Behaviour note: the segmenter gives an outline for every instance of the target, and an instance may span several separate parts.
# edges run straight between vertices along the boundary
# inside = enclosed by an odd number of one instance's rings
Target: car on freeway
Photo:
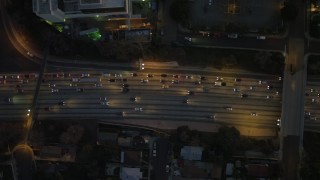
[[[147,74],[147,77],[153,77],[153,74]]]
[[[47,86],[51,87],[55,87],[57,85],[53,83],[49,83],[49,85]]]
[[[0,79],[6,79],[8,77],[5,75],[0,75]]]
[[[169,87],[169,85],[165,84],[163,84],[162,87],[162,89],[168,89]]]
[[[314,89],[311,88],[310,91],[312,94],[314,91]]]
[[[121,89],[120,88],[121,92],[126,93],[130,91],[130,89],[128,88],[124,88],[126,87],[122,88]]]
[[[267,81],[261,80],[260,81],[259,79],[258,84],[267,84]]]
[[[102,87],[102,84],[100,83],[95,83],[94,86],[97,87]]]
[[[162,79],[160,79],[160,83],[164,84],[165,82],[166,84],[166,81]]]
[[[117,78],[117,77],[120,78],[122,77],[122,74],[114,74],[114,77]]]
[[[205,80],[208,79],[204,76],[200,76],[200,80]]]
[[[179,78],[181,76],[177,75],[172,75],[173,78]]]
[[[229,107],[223,107],[226,109],[224,110],[231,111],[234,109],[232,107],[228,106]]]
[[[241,79],[239,78],[235,78],[235,80],[233,81],[237,82],[241,82]]]
[[[25,91],[23,89],[19,88],[17,89],[17,93],[23,93]]]
[[[117,80],[113,79],[109,79],[109,82],[115,82]]]
[[[58,105],[63,106],[65,106],[66,103],[64,101],[60,101],[59,100]]]
[[[253,112],[252,111],[251,116],[257,116],[259,115],[255,112]]]
[[[161,74],[161,77],[167,77],[167,74]]]
[[[12,101],[11,97],[7,97],[3,100],[6,102],[10,102],[8,103],[12,102]]]
[[[134,77],[138,76],[138,74],[136,73],[131,73],[131,76]]]
[[[216,77],[217,82],[218,81],[222,81],[223,79],[223,77]]]
[[[188,104],[189,103],[189,99],[185,99],[184,101],[183,99],[183,103]]]
[[[227,37],[233,39],[234,39],[238,38],[238,34],[234,33],[230,34],[228,34]]]
[[[59,89],[52,89],[51,92],[54,93],[58,93],[59,91]]]
[[[84,92],[84,88],[77,88],[76,91],[79,92]]]
[[[170,169],[170,166],[168,165],[166,165],[166,173],[169,173]]]
[[[268,90],[272,90],[273,88],[273,86],[269,85],[267,87]]]
[[[185,79],[193,79],[193,76],[191,75],[187,75],[186,74]]]
[[[280,77],[279,75],[278,80],[281,81],[282,79],[281,75]]]
[[[188,95],[195,95],[195,92],[193,91],[188,91]]]
[[[122,87],[124,88],[128,88],[129,86],[129,84],[123,84]]]
[[[48,106],[44,108],[46,111],[51,111],[52,107],[51,109],[51,106]]]
[[[314,120],[315,121],[317,119],[316,116],[310,116],[310,120]]]
[[[80,76],[85,77],[90,77],[90,74],[88,73],[82,73],[82,75]]]
[[[73,83],[70,83],[70,87],[77,87],[77,84]]]
[[[128,79],[124,78],[123,77],[122,82],[127,82],[127,80]]]
[[[172,80],[172,84],[179,84],[179,80]]]
[[[192,41],[192,38],[190,37],[184,37],[184,39],[190,42]]]
[[[196,85],[200,85],[201,83],[201,81],[195,81],[194,84]]]
[[[241,93],[241,98],[247,98],[248,96],[248,94],[244,94],[246,93],[242,94]]]
[[[109,106],[109,102],[107,101],[101,101],[100,104],[104,106]]]
[[[233,91],[236,92],[240,92],[240,89],[235,87],[234,89],[233,87]]]
[[[311,114],[311,112],[305,111],[305,116],[310,116]]]
[[[128,100],[133,101],[137,101],[137,97],[132,97]]]
[[[28,51],[27,54],[28,56],[33,57],[34,57],[34,55]]]
[[[266,36],[257,36],[257,39],[260,40],[265,40],[266,38]]]
[[[140,107],[137,107],[133,109],[136,111],[142,111],[144,110]]]
[[[268,95],[267,94],[266,99],[272,99],[274,97],[269,95]]]
[[[107,101],[107,97],[100,97],[100,101]]]
[[[215,120],[216,119],[216,115],[214,114],[215,115],[211,115],[207,118]]]
[[[226,82],[217,81],[213,83],[215,84],[213,85],[218,86],[226,86]]]
[[[141,83],[148,83],[148,79],[141,79]]]
[[[250,88],[248,89],[252,90],[256,89],[256,86],[250,86]]]

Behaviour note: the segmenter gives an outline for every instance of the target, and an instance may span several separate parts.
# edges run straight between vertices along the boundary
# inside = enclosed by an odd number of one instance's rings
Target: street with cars
[[[36,112],[38,120],[65,118],[96,118],[105,120],[112,119],[140,119],[170,121],[178,121],[182,124],[186,121],[205,123],[217,123],[266,128],[277,128],[277,121],[281,115],[281,109],[282,81],[281,77],[266,74],[264,79],[257,79],[254,74],[246,74],[234,76],[223,75],[219,76],[211,75],[159,73],[120,71],[101,71],[73,72],[64,72],[45,73],[40,88]],[[25,79],[25,75],[20,74],[18,79],[12,75],[6,75],[6,83],[0,85],[2,97],[0,114],[1,118],[20,119],[27,114],[36,85],[36,78]]]

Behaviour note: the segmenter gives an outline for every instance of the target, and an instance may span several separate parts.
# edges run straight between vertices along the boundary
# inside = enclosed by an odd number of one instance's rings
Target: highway
[[[282,81],[279,81],[279,77],[271,75],[265,75],[263,79],[257,79],[254,74],[243,74],[239,73],[238,76],[228,76],[221,72],[214,72],[212,76],[207,75],[205,80],[201,80],[201,76],[194,74],[176,74],[179,78],[172,77],[175,75],[166,73],[167,77],[161,77],[161,73],[154,73],[152,77],[148,77],[148,72],[136,72],[137,76],[132,77],[130,71],[108,71],[110,77],[101,76],[102,71],[94,71],[90,72],[86,71],[92,77],[101,77],[101,87],[94,87],[95,83],[73,83],[77,87],[69,87],[72,82],[72,77],[77,77],[82,73],[76,72],[68,72],[60,73],[59,78],[54,78],[54,73],[46,73],[44,76],[45,82],[42,83],[40,89],[37,110],[37,116],[38,120],[67,118],[71,119],[78,118],[124,121],[122,120],[139,119],[162,121],[174,121],[178,122],[182,125],[187,121],[208,124],[227,124],[237,126],[242,126],[260,128],[275,129],[277,121],[281,113],[281,97],[282,91],[281,87]],[[18,83],[22,80],[15,80],[11,82],[9,78],[7,84],[0,85],[1,97],[3,100],[1,103],[0,118],[20,119],[26,116],[29,107],[31,102],[36,83],[35,79],[31,79],[28,83],[24,84]],[[223,78],[220,82],[225,82],[227,86],[215,86],[213,82],[218,82],[216,77]],[[128,84],[129,92],[125,93],[120,91],[124,84]],[[20,94],[17,93],[17,83],[24,92]],[[109,105],[100,105],[105,97]],[[7,97],[12,98],[12,102],[4,102]],[[61,77],[61,74],[70,74],[70,77]],[[84,92],[77,92],[77,88],[83,88]],[[235,78],[241,78],[241,82],[235,82]],[[273,87],[271,90],[266,89],[269,84]],[[140,81],[143,79],[148,80],[147,84]],[[249,96],[241,98],[241,94],[246,94]],[[121,73],[122,77],[114,77],[114,74],[120,75]],[[131,101],[130,98],[137,98],[137,101]],[[58,89],[57,92],[52,93],[52,89]],[[188,91],[194,92],[194,95],[189,95]],[[66,105],[59,105],[59,102],[64,102]],[[259,80],[266,81],[259,85]],[[256,113],[258,116],[252,116],[251,113]],[[117,82],[109,82],[112,78]],[[237,88],[239,92],[235,92],[233,88]],[[142,111],[134,109],[142,107]],[[56,87],[49,87],[49,84],[54,85]],[[233,110],[226,110],[230,106]],[[166,82],[161,84],[160,79]],[[190,79],[185,78],[190,75]],[[122,81],[127,78],[127,82]],[[250,91],[250,87],[255,88]],[[219,74],[224,76],[215,76]],[[199,82],[200,80],[201,84],[195,84]]]
[[[320,81],[319,83],[320,77],[317,75],[308,75],[307,80],[307,82],[305,92],[305,113],[304,117],[305,123],[305,130],[317,132],[319,132],[320,124],[319,119],[320,121],[319,105],[320,107],[320,88],[319,90]]]

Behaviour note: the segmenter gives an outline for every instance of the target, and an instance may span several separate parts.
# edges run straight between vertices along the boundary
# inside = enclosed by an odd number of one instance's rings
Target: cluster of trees
[[[203,158],[204,161],[207,161],[223,163],[230,159],[232,155],[239,154],[243,153],[244,151],[251,150],[259,151],[267,155],[272,154],[274,150],[278,150],[279,146],[274,145],[272,139],[264,140],[257,140],[257,139],[240,136],[240,132],[234,127],[230,127],[224,126],[220,127],[217,133],[212,133],[200,132],[196,130],[190,130],[188,126],[184,126],[177,128],[176,132],[174,132],[170,138],[172,142],[176,158],[179,158],[180,150],[183,146],[188,145],[200,146],[204,147]]]
[[[23,125],[22,123],[12,122],[2,122],[0,125],[0,151],[3,152],[7,152],[9,146],[12,150],[12,148],[23,139],[24,131]]]
[[[303,143],[304,151],[304,156],[301,164],[300,175],[301,179],[318,179],[320,176],[320,153],[319,155],[320,147],[320,143],[319,145],[320,139],[320,135],[319,133],[309,132],[305,132],[303,137],[304,137]]]
[[[170,12],[170,16],[177,22],[183,25],[184,25],[188,24],[189,18],[189,13],[190,9],[189,7],[190,5],[188,0],[174,0],[171,5],[169,12]]]
[[[319,75],[320,73],[320,56],[312,55],[310,57],[309,55],[308,64],[308,71],[307,69],[308,74],[317,75]]]
[[[284,1],[284,5],[282,9],[281,10],[281,15],[284,21],[289,21],[293,20],[297,17],[298,13],[298,7],[292,2],[294,1]]]

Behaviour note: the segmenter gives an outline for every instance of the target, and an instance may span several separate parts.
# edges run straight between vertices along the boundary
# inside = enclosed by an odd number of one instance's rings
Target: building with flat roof
[[[185,160],[200,160],[202,159],[202,155],[203,147],[193,146],[184,146],[181,150],[181,154],[180,152],[181,157]]]
[[[33,0],[33,12],[38,16],[46,20],[53,22],[64,22],[65,19],[76,18],[97,17],[102,16],[109,16],[113,18],[116,17],[127,17],[129,14],[129,4],[128,6],[130,0]]]

